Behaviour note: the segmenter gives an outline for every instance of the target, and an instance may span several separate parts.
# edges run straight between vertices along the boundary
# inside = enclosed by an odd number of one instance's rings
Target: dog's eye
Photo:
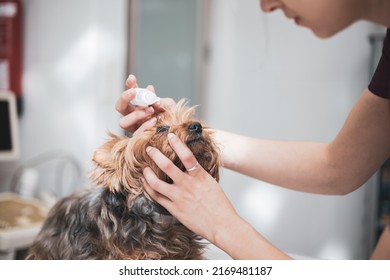
[[[156,133],[160,133],[167,132],[169,130],[169,126],[159,126],[158,128],[157,126]]]

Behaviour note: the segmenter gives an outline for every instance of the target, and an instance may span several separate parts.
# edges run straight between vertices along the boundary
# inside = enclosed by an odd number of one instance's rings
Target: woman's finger
[[[151,91],[155,93],[155,89],[153,85],[148,85],[146,88]]]
[[[128,89],[133,88],[134,88],[138,87],[137,83],[136,78],[134,75],[130,74],[125,83],[125,84]]]
[[[192,175],[196,175],[199,171],[203,169],[200,165],[190,149],[174,134],[173,133],[169,133],[167,137],[168,137],[168,139],[169,143],[178,156],[185,167],[188,173]]]
[[[133,132],[137,129],[140,124],[150,119],[154,113],[154,109],[151,107],[146,107],[144,108],[140,108],[136,109],[130,114],[128,114],[123,117],[119,120],[119,123],[120,127],[126,130]]]
[[[154,108],[156,113],[162,113],[168,110],[174,106],[175,106],[176,102],[171,98],[161,98],[160,102],[155,103],[151,105],[150,106]]]
[[[164,155],[161,152],[161,151],[153,147],[149,146],[146,149],[146,151],[151,158],[163,172],[169,176],[174,182],[180,182],[182,179],[183,175],[185,175],[173,162]]]
[[[116,103],[115,108],[117,111],[123,115],[126,115],[134,111],[134,107],[130,105],[130,101],[134,99],[136,94],[135,90],[131,89],[124,91],[120,96]]]
[[[156,117],[152,117],[152,118],[146,121],[135,131],[134,130],[133,136],[135,136],[141,133],[146,130],[151,128],[156,124],[157,120],[157,118]]]
[[[143,171],[144,178],[142,181],[144,187],[148,193],[153,199],[166,208],[170,207],[170,205],[172,202],[170,195],[172,195],[173,191],[172,189],[172,185],[165,182],[159,179],[150,167],[146,167]]]

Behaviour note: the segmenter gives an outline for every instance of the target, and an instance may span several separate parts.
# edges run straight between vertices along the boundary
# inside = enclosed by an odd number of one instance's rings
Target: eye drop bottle
[[[135,97],[130,103],[135,106],[148,106],[153,104],[157,102],[160,102],[160,98],[153,92],[145,88],[134,88],[135,92],[136,90],[136,95]]]

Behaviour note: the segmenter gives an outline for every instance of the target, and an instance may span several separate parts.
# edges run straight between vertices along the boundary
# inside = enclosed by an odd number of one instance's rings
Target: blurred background
[[[368,83],[381,48],[381,42],[385,29],[366,22],[356,23],[345,31],[327,40],[318,39],[309,30],[297,27],[280,12],[265,14],[261,11],[258,0],[44,0],[8,1],[2,0],[0,4],[1,21],[11,20],[3,5],[7,2],[18,2],[21,31],[12,31],[10,36],[23,38],[16,44],[21,45],[22,69],[10,78],[20,80],[22,91],[15,93],[19,110],[17,125],[19,144],[19,155],[12,160],[0,160],[0,192],[16,191],[35,196],[46,194],[55,199],[71,193],[86,184],[93,151],[105,141],[107,131],[123,134],[118,124],[119,115],[115,110],[116,99],[125,90],[124,83],[130,73],[135,74],[141,88],[153,83],[159,96],[179,99],[186,96],[192,105],[200,104],[198,115],[213,127],[250,136],[284,140],[307,140],[327,142],[334,138],[343,124],[350,110]],[[327,259],[367,259],[375,243],[383,206],[379,198],[382,177],[380,171],[360,189],[347,196],[323,196],[295,192],[261,182],[224,169],[221,184],[240,214],[273,243],[284,251],[302,258]],[[212,248],[210,257],[227,258],[222,252]],[[0,137],[5,137],[4,132],[0,131]]]

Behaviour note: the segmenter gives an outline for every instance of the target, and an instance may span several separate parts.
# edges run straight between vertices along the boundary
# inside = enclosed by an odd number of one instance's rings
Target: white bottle
[[[136,90],[136,95],[135,97],[130,103],[135,106],[148,106],[160,101],[160,97],[159,97],[153,92],[145,88],[134,88],[135,92]]]

